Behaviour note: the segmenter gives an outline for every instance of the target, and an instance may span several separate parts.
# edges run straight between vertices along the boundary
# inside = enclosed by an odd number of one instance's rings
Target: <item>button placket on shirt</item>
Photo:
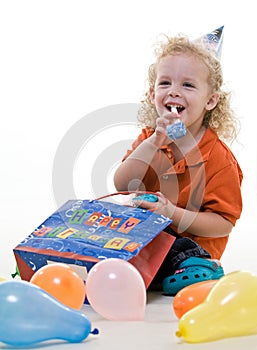
[[[174,165],[174,169],[177,174],[181,174],[185,172],[185,160],[181,161]]]
[[[162,179],[164,180],[168,180],[169,179],[169,175],[179,174],[183,174],[184,173],[186,168],[185,164],[185,160],[181,160],[183,161],[178,162],[168,169],[166,173],[162,175]]]

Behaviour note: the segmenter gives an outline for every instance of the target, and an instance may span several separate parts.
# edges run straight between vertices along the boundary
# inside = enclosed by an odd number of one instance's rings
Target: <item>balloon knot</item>
[[[90,333],[95,335],[99,334],[99,330],[96,328],[94,328]]]
[[[176,336],[180,338],[181,336],[182,338],[182,335],[180,331],[176,331]]]

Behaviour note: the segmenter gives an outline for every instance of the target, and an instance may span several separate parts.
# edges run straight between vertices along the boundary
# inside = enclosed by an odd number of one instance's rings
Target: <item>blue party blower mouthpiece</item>
[[[0,283],[0,341],[9,345],[16,346],[26,346],[48,340],[59,339],[74,343],[82,341],[87,338],[89,334],[97,334],[98,330],[91,331],[91,323],[87,316],[75,309],[66,306],[39,287],[29,282],[23,281],[7,281]]]
[[[183,122],[178,118],[176,118],[173,124],[167,126],[166,131],[167,129],[167,133],[170,139],[173,140],[179,139],[185,136],[186,134],[186,128]],[[177,114],[177,110],[176,107],[173,106],[171,109],[172,112]]]

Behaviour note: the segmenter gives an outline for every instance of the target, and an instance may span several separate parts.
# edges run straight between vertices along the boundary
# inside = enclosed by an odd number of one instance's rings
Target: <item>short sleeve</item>
[[[226,155],[226,159],[224,167],[222,161],[211,162],[216,165],[218,169],[210,175],[207,179],[204,198],[203,201],[203,211],[211,211],[219,214],[228,220],[235,226],[236,220],[240,217],[242,209],[242,204],[241,185],[243,176],[240,168],[237,162],[232,156],[230,160]],[[217,163],[221,163],[218,167]]]
[[[141,132],[137,139],[132,143],[132,148],[128,150],[127,151],[122,160],[123,161],[138,147],[140,143],[152,135],[154,131],[152,128],[143,128]]]

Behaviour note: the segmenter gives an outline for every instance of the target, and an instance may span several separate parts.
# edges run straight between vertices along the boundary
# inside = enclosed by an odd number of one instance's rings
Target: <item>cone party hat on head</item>
[[[224,26],[219,27],[221,28],[216,29],[209,33],[208,33],[201,37],[195,40],[195,41],[204,43],[204,46],[205,44],[208,49],[208,47],[216,52],[217,58],[219,58],[220,60],[221,55],[223,40],[223,32]]]

